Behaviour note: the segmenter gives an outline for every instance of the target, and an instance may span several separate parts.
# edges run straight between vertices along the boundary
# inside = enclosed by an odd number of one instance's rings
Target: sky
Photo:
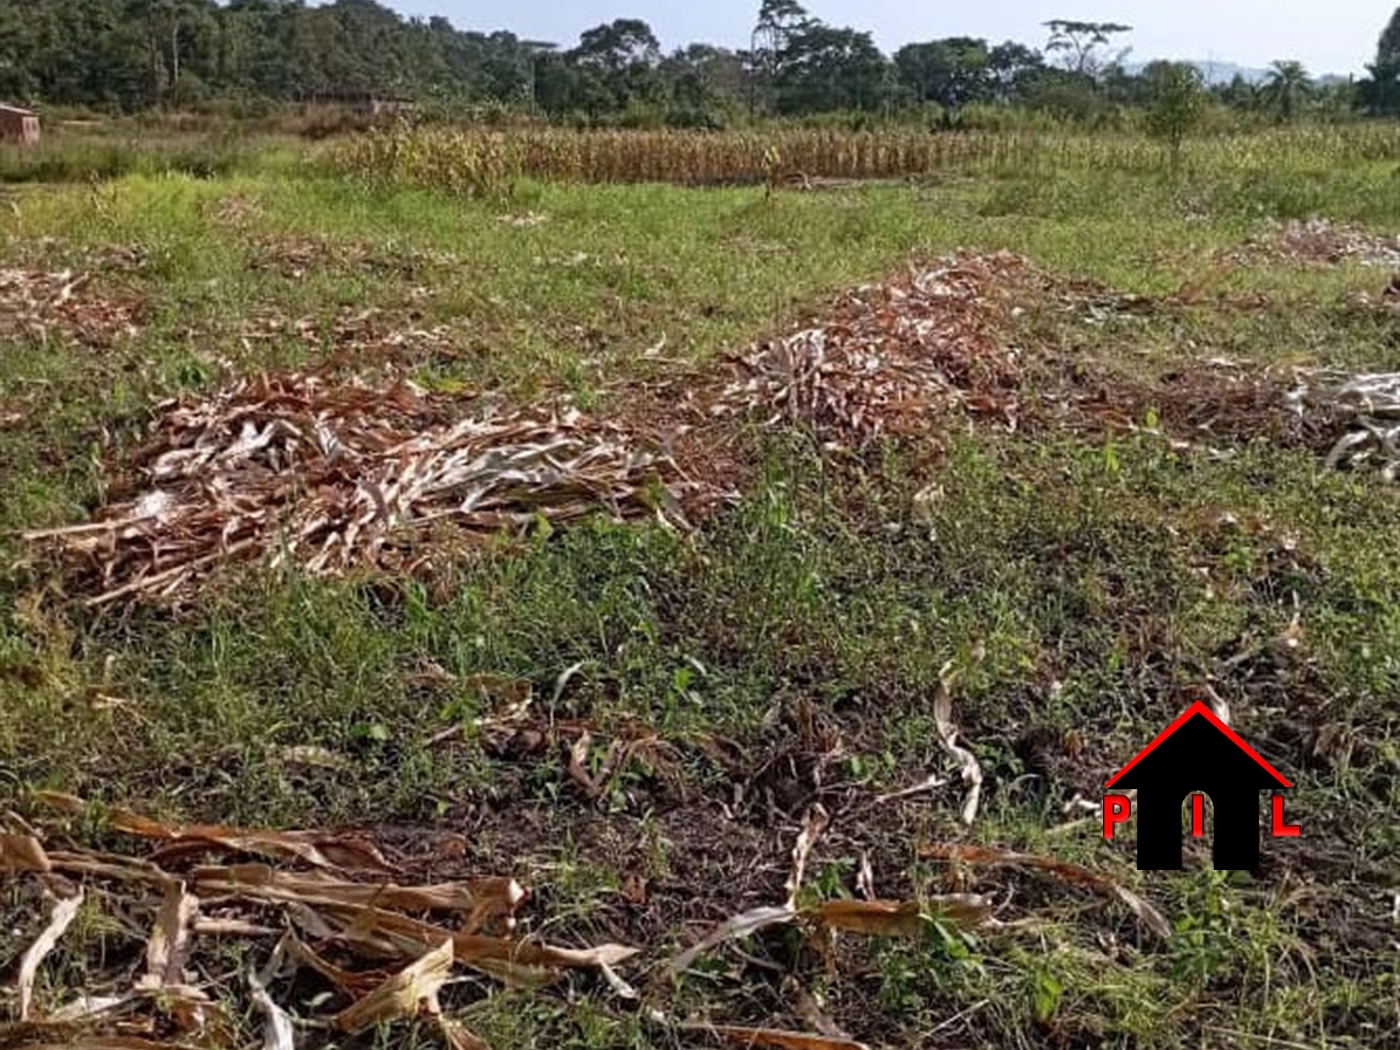
[[[1373,59],[1378,39],[1399,0],[1034,0],[965,0],[959,4],[926,0],[804,0],[809,13],[830,24],[870,30],[881,48],[888,53],[905,43],[955,36],[1009,39],[1039,47],[1046,41],[1042,23],[1052,18],[1131,24],[1129,63],[1164,58],[1227,62],[1262,69],[1275,59],[1298,59],[1315,75],[1364,73],[1364,65]],[[460,29],[484,30],[507,29],[522,37],[572,46],[581,30],[621,17],[641,18],[650,24],[667,50],[695,41],[734,47],[746,46],[760,0],[384,0],[402,13],[421,16],[443,15]]]

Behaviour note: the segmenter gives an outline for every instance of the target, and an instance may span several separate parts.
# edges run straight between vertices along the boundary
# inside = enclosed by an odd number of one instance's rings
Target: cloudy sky
[[[808,11],[829,23],[871,30],[882,49],[890,51],[907,42],[962,35],[1016,40],[1038,46],[1044,43],[1043,21],[1057,17],[1088,21],[1113,21],[1132,25],[1130,62],[1159,57],[1224,61],[1261,68],[1276,58],[1297,58],[1313,73],[1359,73],[1374,56],[1377,39],[1399,0],[1047,0],[970,0],[960,3],[931,0],[807,0]],[[619,17],[638,17],[648,21],[668,49],[694,40],[744,47],[758,7],[758,0],[385,0],[408,15],[444,15],[460,28],[488,30],[506,28],[524,37],[572,45],[580,30]]]

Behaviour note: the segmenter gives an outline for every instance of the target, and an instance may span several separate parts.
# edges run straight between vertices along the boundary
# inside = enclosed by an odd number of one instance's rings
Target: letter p
[[[1131,802],[1127,796],[1114,794],[1105,796],[1103,802],[1103,833],[1105,838],[1111,840],[1114,836],[1114,826],[1128,820],[1131,814]]]

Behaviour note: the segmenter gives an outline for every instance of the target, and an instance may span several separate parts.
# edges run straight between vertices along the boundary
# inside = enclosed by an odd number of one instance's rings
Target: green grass
[[[1017,926],[973,937],[933,930],[924,941],[841,942],[830,963],[785,931],[746,947],[824,997],[830,1015],[871,1045],[1380,1047],[1395,1038],[1400,981],[1389,899],[1395,883],[1400,654],[1400,494],[1365,475],[1323,474],[1313,452],[1234,434],[1231,457],[1172,450],[1155,435],[1075,435],[1051,427],[953,434],[941,461],[896,450],[861,473],[771,434],[745,500],[691,536],[601,523],[525,538],[428,584],[396,579],[309,580],[292,573],[249,573],[188,612],[85,613],[42,566],[25,563],[17,529],[78,520],[100,502],[107,463],[134,445],[152,400],[266,367],[310,367],[327,354],[293,336],[244,341],[256,315],[309,316],[325,332],[340,312],[377,309],[390,327],[448,326],[449,344],[404,350],[399,363],[421,377],[498,389],[521,401],[566,388],[605,414],[634,382],[697,366],[819,310],[828,294],[893,270],[914,253],[1011,248],[1058,274],[1145,295],[1172,294],[1272,220],[1316,213],[1396,232],[1400,206],[1387,165],[1341,165],[1310,152],[1282,171],[1219,164],[1213,143],[1175,184],[1150,171],[945,174],[927,186],[784,195],[766,206],[760,191],[524,184],[504,211],[548,216],[529,229],[503,224],[500,209],[413,190],[365,190],[287,163],[206,179],[152,171],[92,187],[26,186],[3,225],[6,265],[85,267],[103,245],[138,246],[137,269],[96,265],[96,291],[145,304],[142,333],[106,348],[20,338],[0,353],[0,410],[24,413],[0,432],[0,684],[0,795],[51,787],[166,818],[272,826],[401,826],[466,832],[471,871],[528,877],[542,897],[533,922],[563,940],[633,939],[659,954],[692,939],[704,920],[780,900],[789,851],[818,759],[834,830],[813,856],[813,884],[850,893],[862,852],[889,897],[994,888]],[[1368,370],[1400,369],[1400,321],[1344,308],[1349,295],[1385,285],[1381,271],[1263,260],[1223,276],[1222,291],[1266,294],[1264,309],[1176,308],[1095,323],[1031,300],[1011,332],[1051,399],[1058,370],[1078,363],[1106,382],[1146,384],[1221,356],[1263,368],[1324,363]],[[1052,831],[1073,795],[1097,796],[1102,781],[1209,683],[1229,702],[1241,732],[1295,781],[1288,812],[1306,827],[1301,842],[1269,842],[1258,879],[1210,871],[1208,851],[1188,848],[1187,871],[1136,873],[1129,841]],[[550,718],[587,720],[601,744],[642,724],[670,745],[665,759],[638,760],[595,805],[582,797],[559,754],[504,755],[469,724],[494,704],[466,681],[481,672],[527,679]],[[686,1038],[582,979],[565,995],[459,988],[462,1016],[494,1046],[668,1046]],[[951,839],[1047,853],[1104,872],[1152,898],[1175,926],[1167,945],[1146,939],[1128,910],[1040,875],[950,870],[919,858],[919,844]],[[942,769],[931,704],[947,661],[964,666],[953,711],[988,780],[982,813],[970,830],[957,823],[958,786],[873,810],[856,804]],[[686,980],[667,1009],[731,1022],[801,1024],[774,974],[720,950],[731,965]],[[69,984],[140,934],[95,914],[54,957]],[[305,767],[292,749],[312,744],[347,760],[349,773]],[[275,263],[279,250],[328,245],[297,278]],[[618,891],[629,874],[647,878],[654,903],[629,912]],[[376,1045],[427,1045],[431,1035],[401,1026]],[[1297,610],[1305,633],[1295,652],[1275,645]],[[32,925],[19,890],[5,888],[4,910]],[[917,514],[910,497],[934,481],[942,496]],[[257,204],[244,218],[220,217],[230,197]]]

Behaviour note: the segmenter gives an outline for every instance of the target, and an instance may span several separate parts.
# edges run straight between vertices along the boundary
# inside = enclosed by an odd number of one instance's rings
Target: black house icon
[[[1197,701],[1107,782],[1110,789],[1137,788],[1137,864],[1140,870],[1179,869],[1182,863],[1182,802],[1189,793],[1204,792],[1213,802],[1214,814],[1213,866],[1218,870],[1258,870],[1260,854],[1259,791],[1290,787],[1290,783],[1206,706]]]

